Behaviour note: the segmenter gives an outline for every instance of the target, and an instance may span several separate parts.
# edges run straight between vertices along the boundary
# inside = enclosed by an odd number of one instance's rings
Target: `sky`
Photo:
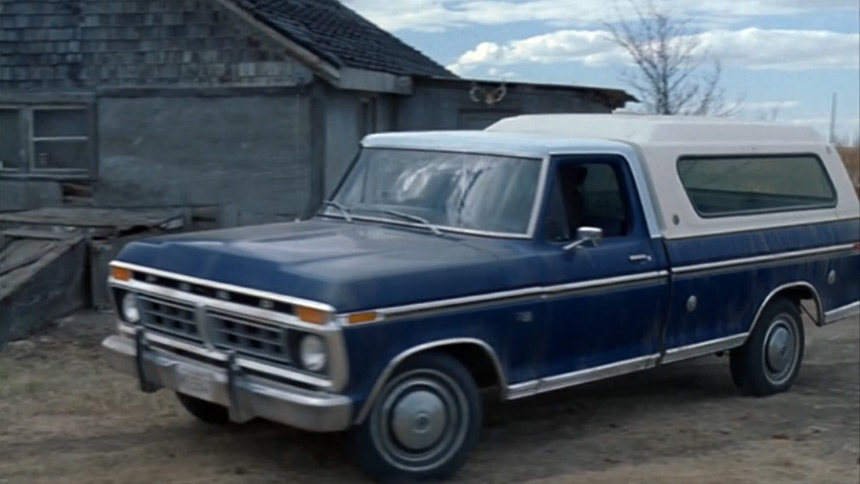
[[[674,18],[685,19],[707,53],[720,60],[723,68],[722,81],[727,100],[743,106],[736,116],[813,126],[828,136],[832,95],[837,94],[836,136],[847,141],[860,136],[860,0],[655,0],[656,6],[669,10]],[[605,21],[633,17],[627,0],[407,0],[342,0],[344,3],[464,78],[570,84],[628,89],[621,74],[631,65],[624,53],[606,39]]]

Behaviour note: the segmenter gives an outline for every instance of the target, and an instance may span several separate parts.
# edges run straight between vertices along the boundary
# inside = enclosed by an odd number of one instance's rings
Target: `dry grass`
[[[856,188],[857,188],[858,196],[860,196],[860,147],[842,147],[837,149],[840,156]]]

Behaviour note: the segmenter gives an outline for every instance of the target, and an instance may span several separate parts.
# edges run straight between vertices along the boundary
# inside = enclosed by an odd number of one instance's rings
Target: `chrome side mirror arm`
[[[586,247],[587,246],[598,247],[603,237],[603,232],[601,228],[593,227],[580,227],[577,231],[577,236],[576,240],[563,246],[563,250],[568,251]]]

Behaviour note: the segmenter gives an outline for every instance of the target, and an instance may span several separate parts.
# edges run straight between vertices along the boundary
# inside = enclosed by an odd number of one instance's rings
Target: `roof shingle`
[[[439,64],[342,4],[337,0],[234,0],[236,4],[263,22],[337,67],[350,67],[377,71],[400,75],[418,75],[453,78],[457,77]]]

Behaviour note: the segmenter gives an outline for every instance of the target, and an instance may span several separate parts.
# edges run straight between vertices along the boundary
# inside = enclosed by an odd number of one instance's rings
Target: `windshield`
[[[539,181],[541,166],[541,160],[469,153],[458,153],[375,148],[364,149],[331,202],[324,209],[325,215],[382,218],[404,221],[403,216],[411,216],[443,228],[465,229],[506,234],[527,234]],[[393,216],[390,211],[400,212],[401,217]]]

